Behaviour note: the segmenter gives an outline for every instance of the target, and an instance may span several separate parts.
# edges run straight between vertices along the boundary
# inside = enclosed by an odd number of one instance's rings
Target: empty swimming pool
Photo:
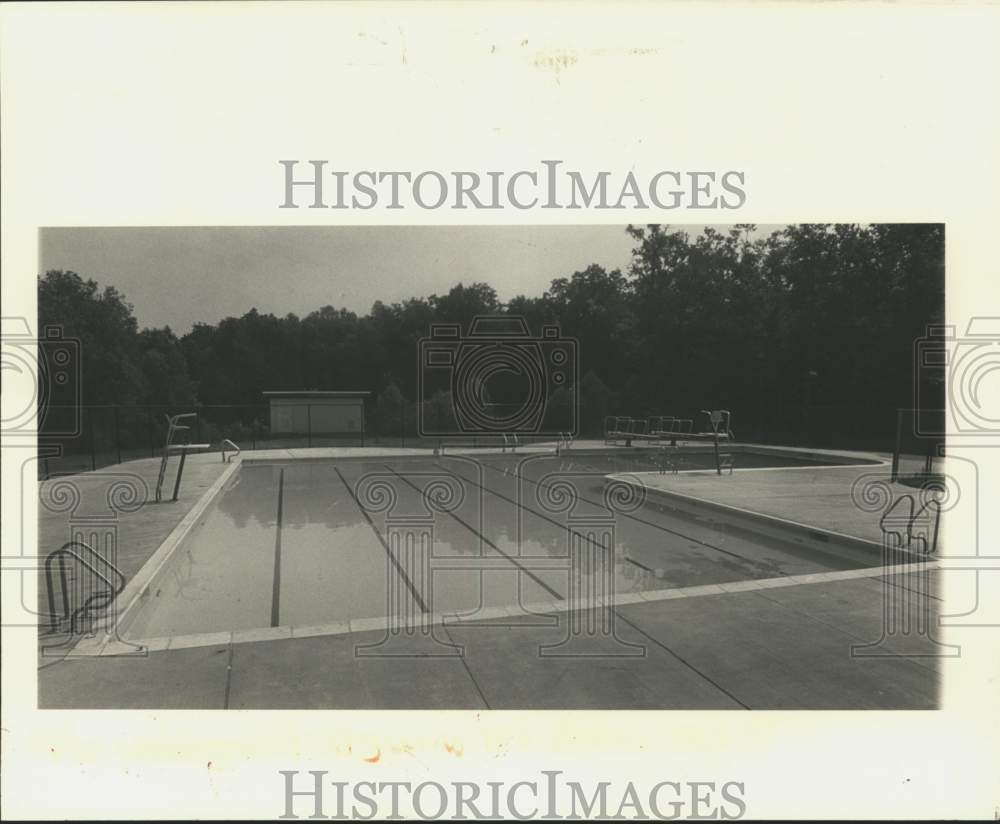
[[[668,500],[646,495],[640,486],[606,478],[611,473],[651,472],[655,458],[646,453],[608,454],[450,455],[403,458],[246,464],[241,465],[159,572],[123,627],[124,638],[139,639],[271,627],[298,627],[386,616],[403,601],[413,610],[473,617],[483,608],[521,606],[566,600],[582,579],[597,592],[630,593],[848,569],[878,564],[878,556],[819,540],[804,544],[709,511],[682,511]],[[739,468],[817,465],[780,456],[740,454]],[[599,547],[607,562],[573,564],[573,551],[583,543]],[[710,464],[711,455],[688,456],[688,467]]]

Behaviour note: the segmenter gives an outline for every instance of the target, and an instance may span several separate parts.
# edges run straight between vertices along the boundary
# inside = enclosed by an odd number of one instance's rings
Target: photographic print
[[[945,231],[941,224],[795,224],[776,227],[737,226],[415,227],[42,230],[39,293],[44,416],[39,439],[40,541],[46,561],[40,580],[39,706],[214,709],[932,709],[939,703],[938,659],[952,651],[936,638],[940,512],[946,503],[941,424],[943,339]],[[920,350],[923,369],[913,372],[913,342],[931,329]]]
[[[0,6],[0,571],[1,803],[4,820],[714,820],[996,819],[1000,592],[996,539],[1000,469],[1000,314],[995,245],[1000,167],[998,5],[919,2],[368,3],[6,3]]]

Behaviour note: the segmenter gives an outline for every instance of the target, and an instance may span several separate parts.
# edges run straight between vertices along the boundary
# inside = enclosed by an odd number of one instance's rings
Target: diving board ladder
[[[209,448],[211,444],[177,444],[173,443],[174,434],[179,431],[189,430],[190,426],[184,425],[179,422],[183,419],[196,417],[197,413],[185,413],[172,416],[165,415],[168,424],[165,444],[160,466],[155,494],[155,498],[158,503],[162,501],[162,489],[165,478],[169,456],[173,453],[180,453],[180,462],[175,480],[172,501],[177,501],[187,453],[191,450],[201,450]]]

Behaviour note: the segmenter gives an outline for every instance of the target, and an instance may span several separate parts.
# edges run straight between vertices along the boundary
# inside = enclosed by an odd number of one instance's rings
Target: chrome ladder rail
[[[68,620],[71,633],[76,633],[78,621],[89,614],[94,609],[106,608],[121,592],[126,583],[124,574],[110,561],[99,554],[86,542],[77,539],[64,543],[61,548],[47,555],[44,563],[50,622],[49,632],[58,632],[62,624]],[[66,565],[61,561],[65,558],[73,560],[107,585],[107,589],[99,590],[88,595],[82,605],[70,604]],[[62,618],[58,617],[55,608],[55,576],[53,568],[57,561],[62,605]],[[116,578],[115,582],[82,554],[77,548],[82,549],[101,564]]]
[[[227,438],[222,441],[221,448],[221,452],[222,462],[226,463],[231,461],[233,457],[238,457],[241,453],[240,447],[231,440]],[[232,449],[228,451],[234,451],[234,454],[230,454],[227,460],[227,444]]]

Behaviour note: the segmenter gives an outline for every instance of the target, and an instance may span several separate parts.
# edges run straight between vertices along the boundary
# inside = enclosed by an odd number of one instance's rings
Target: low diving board
[[[186,456],[189,452],[204,451],[211,448],[211,444],[205,443],[173,443],[173,436],[179,431],[190,430],[189,426],[179,423],[183,419],[196,417],[196,413],[187,413],[171,416],[165,415],[168,424],[165,443],[159,471],[155,495],[155,500],[159,503],[162,499],[162,490],[166,474],[169,455],[180,454],[180,461],[174,485],[172,500],[177,502]]]

